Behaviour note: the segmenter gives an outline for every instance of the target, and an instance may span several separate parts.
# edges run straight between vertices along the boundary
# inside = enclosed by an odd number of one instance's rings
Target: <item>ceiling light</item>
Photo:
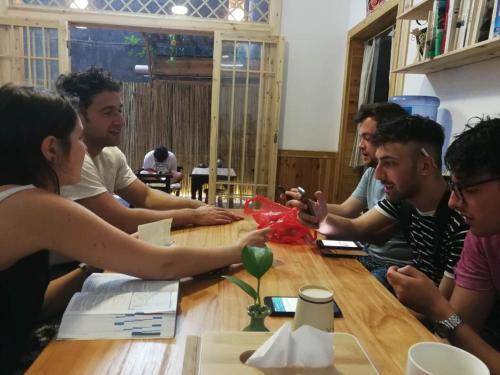
[[[185,6],[181,5],[176,5],[172,7],[171,10],[173,14],[182,15],[183,15],[187,14],[188,10],[189,9]]]
[[[85,30],[88,28],[85,26],[74,26],[78,29]]]
[[[70,8],[75,9],[80,9],[82,10],[87,8],[88,6],[88,0],[75,0],[70,4]]]

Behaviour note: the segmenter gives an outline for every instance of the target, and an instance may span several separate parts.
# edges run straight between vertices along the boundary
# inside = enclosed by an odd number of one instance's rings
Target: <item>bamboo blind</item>
[[[123,86],[123,112],[126,122],[126,128],[122,131],[121,148],[127,158],[130,166],[134,170],[141,168],[145,154],[160,145],[164,145],[175,154],[179,165],[183,166],[185,177],[182,184],[182,195],[189,195],[190,189],[189,175],[193,167],[201,163],[208,164],[210,149],[211,83],[203,82],[155,81],[151,83],[126,82]],[[218,146],[218,157],[222,159],[225,167],[232,167],[238,175],[238,180],[247,183],[254,182],[254,166],[256,151],[255,141],[257,132],[257,118],[251,114],[257,113],[257,97],[258,84],[250,85],[250,93],[245,112],[245,85],[237,85],[234,94],[234,107],[233,130],[230,132],[226,108],[222,107]],[[231,90],[223,86],[220,95],[225,98],[222,102],[229,103],[227,96],[232,94]],[[233,146],[230,159],[228,146],[230,135],[233,140]],[[240,152],[243,148],[242,142],[246,142],[245,153]],[[245,128],[244,113],[248,114]]]

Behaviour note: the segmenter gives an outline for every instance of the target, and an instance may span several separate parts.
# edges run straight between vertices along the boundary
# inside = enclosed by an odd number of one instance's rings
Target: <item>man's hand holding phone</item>
[[[326,217],[328,213],[327,209],[327,205],[322,193],[322,192],[315,192],[316,202],[311,199],[303,188],[298,187],[286,191],[286,195],[291,197],[293,199],[289,201],[288,200],[287,205],[292,207],[296,207],[300,209],[299,218],[302,222],[304,224],[312,228],[317,229],[319,225]]]

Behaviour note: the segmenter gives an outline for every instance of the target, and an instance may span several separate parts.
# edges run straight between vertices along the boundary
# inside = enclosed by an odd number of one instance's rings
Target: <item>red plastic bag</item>
[[[246,200],[243,213],[252,215],[257,224],[259,229],[269,227],[272,229],[268,239],[273,242],[289,244],[299,244],[312,243],[316,238],[316,232],[311,230],[299,222],[297,217],[298,211],[296,208],[290,208],[272,201],[262,196],[254,196],[256,197]]]

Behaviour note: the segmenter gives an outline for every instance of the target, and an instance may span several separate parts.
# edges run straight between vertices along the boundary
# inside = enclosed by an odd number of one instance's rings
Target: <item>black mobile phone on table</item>
[[[294,316],[296,308],[298,298],[289,296],[265,296],[264,299],[264,303],[270,308],[271,312],[270,316]],[[342,317],[342,312],[334,300],[334,317]]]

